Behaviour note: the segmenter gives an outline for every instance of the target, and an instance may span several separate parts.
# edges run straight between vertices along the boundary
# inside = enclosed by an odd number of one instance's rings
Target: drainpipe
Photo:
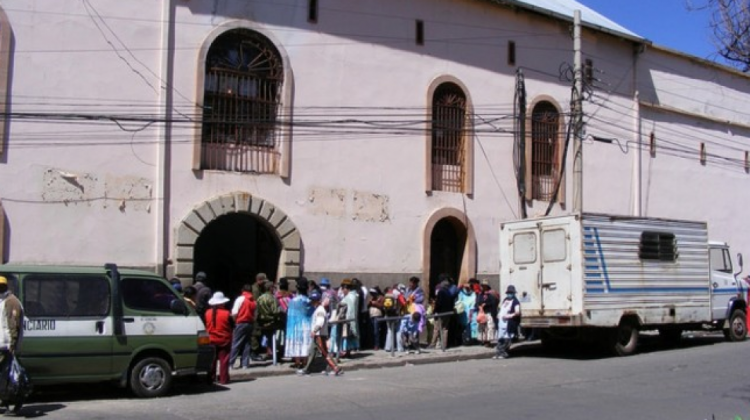
[[[174,8],[171,0],[162,0],[161,54],[159,92],[158,99],[160,108],[163,109],[163,123],[158,125],[157,140],[157,180],[154,195],[156,225],[155,238],[155,260],[157,272],[166,277],[173,275],[167,272],[169,249],[170,201],[170,148],[172,129],[172,107],[173,103],[172,86],[173,53],[174,41]]]
[[[642,51],[643,46],[636,45],[633,56],[633,124],[634,142],[637,146],[637,153],[634,154],[633,177],[633,216],[639,217],[643,216],[642,193],[643,184],[642,175],[642,157],[643,153],[642,134],[642,128],[640,110],[638,83],[638,58]]]
[[[634,178],[633,201],[633,216],[639,217],[642,216],[642,146],[641,141],[642,137],[641,132],[642,129],[641,124],[639,100],[639,93],[636,88],[633,98],[634,103],[633,110],[633,122],[634,142],[637,146],[637,153],[634,154]]]

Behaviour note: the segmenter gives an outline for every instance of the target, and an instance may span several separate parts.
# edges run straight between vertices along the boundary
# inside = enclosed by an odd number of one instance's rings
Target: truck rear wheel
[[[735,309],[732,313],[729,319],[729,327],[724,330],[725,338],[729,341],[735,342],[744,341],[747,336],[747,321],[745,312],[740,309]]]
[[[620,356],[627,356],[632,355],[635,351],[637,346],[639,333],[637,324],[626,320],[620,322],[620,325],[612,331],[611,347],[615,355]]]
[[[136,396],[146,398],[160,397],[164,395],[169,391],[172,381],[172,372],[169,364],[161,358],[157,357],[149,357],[139,360],[131,371],[130,378],[130,387]]]

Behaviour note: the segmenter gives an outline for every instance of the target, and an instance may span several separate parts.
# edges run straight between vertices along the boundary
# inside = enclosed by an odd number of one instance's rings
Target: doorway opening
[[[467,238],[467,230],[464,224],[459,220],[454,217],[446,217],[441,219],[435,224],[430,236],[430,266],[429,270],[430,276],[429,282],[430,288],[429,293],[431,297],[434,296],[440,274],[447,274],[457,283],[460,276]]]
[[[229,213],[220,216],[210,222],[203,229],[195,243],[193,264],[194,270],[193,277],[199,271],[207,274],[207,286],[214,291],[221,291],[228,297],[232,299],[240,294],[243,285],[252,282],[258,273],[264,273],[272,280],[276,279],[282,245],[280,240],[271,226],[260,218],[248,213]]]

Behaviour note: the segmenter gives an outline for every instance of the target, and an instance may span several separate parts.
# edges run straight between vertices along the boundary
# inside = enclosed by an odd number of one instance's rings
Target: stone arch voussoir
[[[218,196],[197,205],[177,224],[174,239],[173,276],[189,282],[193,276],[193,262],[195,245],[202,231],[210,222],[223,215],[233,213],[243,213],[253,215],[265,221],[278,238],[281,250],[279,262],[278,277],[295,277],[300,275],[301,257],[301,239],[297,227],[285,213],[271,203],[259,197],[255,197],[248,193],[239,192]]]

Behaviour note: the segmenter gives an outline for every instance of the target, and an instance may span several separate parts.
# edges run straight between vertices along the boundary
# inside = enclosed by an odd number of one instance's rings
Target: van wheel
[[[735,342],[744,341],[747,336],[747,321],[745,312],[740,309],[735,309],[732,313],[729,320],[729,328],[724,329],[725,338],[729,341]]]
[[[636,350],[639,334],[638,327],[635,323],[625,320],[618,327],[613,330],[611,338],[611,347],[615,355],[620,356],[628,356],[633,354]]]
[[[130,375],[130,387],[136,396],[144,398],[150,398],[163,396],[169,391],[172,381],[172,374],[170,366],[166,361],[158,357],[147,357],[137,362],[133,368]]]

